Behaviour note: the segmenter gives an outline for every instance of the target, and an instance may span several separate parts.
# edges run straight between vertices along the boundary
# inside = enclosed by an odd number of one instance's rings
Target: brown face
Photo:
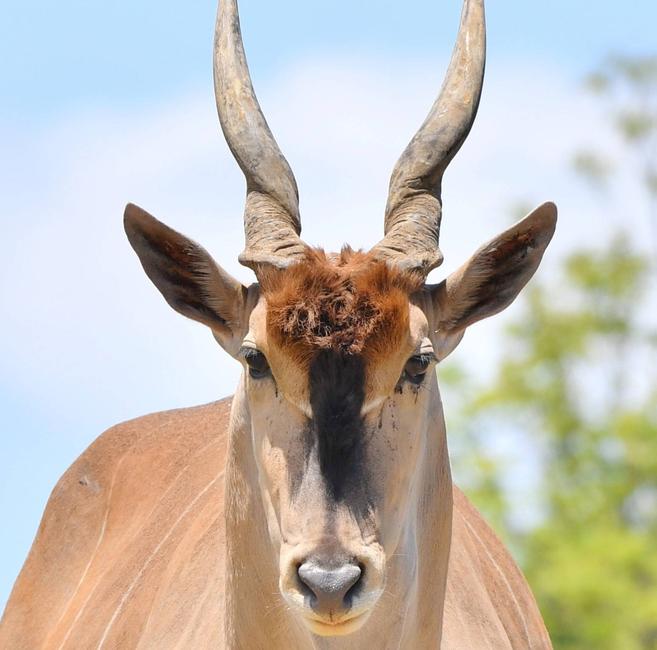
[[[410,298],[420,287],[416,279],[366,255],[347,251],[332,259],[313,250],[304,261],[284,271],[271,272],[261,279],[262,298],[250,317],[250,327],[240,353],[247,367],[247,385],[254,443],[269,524],[279,548],[281,593],[317,634],[345,634],[363,623],[384,588],[387,558],[397,546],[419,451],[427,400],[437,388],[431,368],[435,359],[426,317]]]

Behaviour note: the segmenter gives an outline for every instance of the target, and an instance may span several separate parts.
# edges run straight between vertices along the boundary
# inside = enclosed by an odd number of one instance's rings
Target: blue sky
[[[55,3],[5,0],[0,35],[1,114],[18,120],[43,120],[88,106],[129,108],[209,84],[210,77],[209,57],[215,7],[210,1],[183,3],[174,0],[103,3],[65,0]],[[390,1],[358,0],[264,2],[252,0],[242,2],[241,11],[245,40],[256,83],[306,56],[310,52],[413,60],[430,56],[436,61],[450,49],[460,9],[458,0],[415,0],[404,3]],[[657,7],[648,0],[630,2],[553,0],[541,3],[518,0],[495,1],[488,8],[490,62],[506,56],[543,60],[566,67],[573,74],[585,72],[609,51],[644,52],[654,46],[654,29]]]
[[[206,245],[228,270],[247,283],[250,276],[234,260],[242,245],[240,218],[244,184],[220,137],[213,106],[210,55],[215,6],[212,2],[21,2],[5,1],[0,29],[0,219],[5,247],[0,264],[0,411],[0,516],[4,522],[0,545],[0,607],[5,600],[31,542],[44,504],[57,478],[94,437],[111,424],[149,411],[200,403],[232,392],[238,365],[222,355],[202,328],[173,314],[149,284],[123,237],[120,217],[124,203],[132,199]],[[241,1],[242,27],[254,80],[271,124],[298,175],[308,241],[337,248],[345,238],[360,246],[377,240],[388,175],[395,158],[425,114],[439,86],[455,34],[460,8],[458,0],[283,2]],[[598,203],[574,186],[566,165],[576,146],[601,145],[613,153],[617,143],[607,137],[598,109],[578,88],[583,75],[610,53],[655,53],[656,4],[648,0],[619,2],[488,0],[488,76],[477,126],[446,179],[446,216],[443,237],[447,271],[508,222],[507,209],[518,199],[536,203],[552,197],[561,207],[562,223],[544,272],[549,274],[560,254],[585,237],[603,238],[624,216],[600,213]],[[457,353],[491,364],[500,320],[475,329]],[[628,181],[622,201],[632,207],[633,189]]]

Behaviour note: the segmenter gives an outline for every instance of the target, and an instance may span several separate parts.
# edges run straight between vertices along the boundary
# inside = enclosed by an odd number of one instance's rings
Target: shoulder
[[[206,405],[151,414],[112,427],[95,440],[64,474],[53,489],[32,547],[12,592],[0,625],[0,647],[38,648],[47,639],[58,639],[60,630],[71,629],[71,617],[85,618],[77,613],[83,605],[97,616],[98,608],[115,601],[119,591],[114,594],[109,586],[131,576],[131,568],[122,564],[129,558],[132,563],[146,561],[141,556],[162,539],[162,532],[183,512],[195,516],[210,494],[217,499],[224,486],[216,479],[223,472],[226,450],[226,434],[231,402],[230,398]],[[204,515],[218,521],[218,512],[209,513],[206,508]],[[88,605],[100,595],[95,610]]]
[[[479,634],[488,639],[504,638],[505,644],[498,647],[546,650],[552,647],[535,599],[522,573],[504,545],[460,489],[455,487],[452,541],[448,579],[446,614],[462,624],[468,619],[467,628],[479,630]]]
[[[149,414],[115,425],[100,435],[64,473],[54,488],[47,505],[45,515],[55,515],[59,511],[69,514],[73,505],[85,501],[85,509],[92,508],[105,500],[116,486],[118,475],[124,473],[128,466],[132,476],[143,476],[144,488],[148,491],[166,467],[173,470],[182,466],[205,445],[213,443],[223,447],[230,410],[231,397],[216,402],[194,407],[177,409]],[[42,522],[37,538],[44,527]]]

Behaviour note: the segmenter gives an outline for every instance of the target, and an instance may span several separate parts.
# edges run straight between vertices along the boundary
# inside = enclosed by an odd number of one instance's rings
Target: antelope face
[[[408,510],[408,500],[422,446],[429,396],[437,388],[433,371],[435,359],[428,321],[422,310],[412,303],[412,295],[419,289],[417,277],[397,271],[375,257],[346,251],[332,259],[312,250],[303,261],[283,271],[268,274],[261,279],[261,297],[251,316],[239,355],[244,361],[254,449],[271,538],[278,551],[281,593],[289,605],[300,614],[313,632],[320,634],[345,634],[362,625],[384,589],[388,558],[394,555]]]
[[[260,284],[244,287],[218,267],[204,249],[131,204],[126,209],[124,227],[148,275],[174,310],[209,326],[218,342],[245,366],[240,396],[249,413],[240,413],[251,433],[248,464],[253,467],[267,522],[274,561],[278,563],[280,594],[314,634],[342,636],[361,627],[380,598],[393,565],[411,581],[414,573],[413,518],[420,500],[415,489],[425,464],[430,422],[443,419],[433,365],[457,346],[467,325],[507,307],[534,273],[555,230],[556,208],[549,202],[478,250],[461,268],[438,285],[424,285],[426,274],[443,260],[438,247],[442,174],[472,127],[483,80],[485,49],[483,0],[465,0],[458,40],[441,96],[393,170],[385,218],[385,236],[368,254],[345,251],[329,257],[301,242],[297,188],[292,172],[273,138],[255,98],[244,55],[235,0],[221,0],[217,21],[214,65],[217,106],[224,134],[246,177],[245,248],[239,261],[254,270]],[[403,538],[405,560],[398,559]]]
[[[246,288],[219,268],[202,248],[134,206],[128,206],[124,225],[149,277],[176,310],[209,326],[218,342],[245,366],[243,379],[254,462],[272,550],[279,567],[279,588],[286,601],[316,635],[346,635],[364,624],[383,591],[393,556],[410,578],[415,570],[412,545],[399,554],[401,536],[412,533],[415,512],[412,496],[420,474],[431,420],[443,420],[433,366],[456,346],[468,325],[509,305],[534,272],[554,231],[555,207],[547,203],[513,227],[478,250],[466,264],[438,285],[426,285],[415,271],[404,271],[375,255],[346,251],[333,257],[307,248],[305,256],[285,269],[260,270],[260,284]]]

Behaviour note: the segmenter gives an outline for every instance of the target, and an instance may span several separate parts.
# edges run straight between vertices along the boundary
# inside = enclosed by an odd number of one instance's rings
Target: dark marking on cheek
[[[305,477],[309,475],[314,446],[314,436],[312,427],[309,423],[300,433],[301,438],[300,440],[301,444],[294,447],[294,458],[288,458],[290,471],[289,476],[289,488],[293,499],[297,498]]]
[[[320,471],[324,479],[329,496],[337,501],[342,501],[348,493],[363,493],[362,488],[365,480],[364,463],[364,424],[361,412],[364,399],[364,388],[365,376],[363,359],[359,356],[347,354],[334,350],[320,350],[310,365],[310,400],[313,413],[312,429],[317,450]]]

